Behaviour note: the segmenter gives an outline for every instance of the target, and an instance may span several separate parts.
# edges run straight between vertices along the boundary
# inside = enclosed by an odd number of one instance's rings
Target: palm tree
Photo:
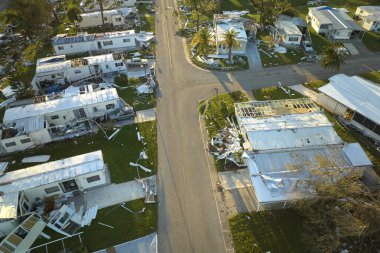
[[[210,51],[210,44],[212,41],[212,37],[208,29],[208,28],[205,27],[201,29],[195,34],[191,44],[192,44],[193,47],[197,46],[197,48],[196,50],[198,54],[202,54],[205,58],[207,58]]]
[[[328,46],[323,50],[323,52],[321,60],[321,66],[325,68],[325,69],[332,68],[330,69],[335,70],[339,71],[341,67],[345,62],[345,55],[341,52],[339,51],[338,47],[336,44]]]
[[[107,6],[111,5],[112,2],[109,0],[85,0],[85,6],[89,7],[91,9],[95,8],[96,5],[98,5],[100,10],[102,21],[102,26],[104,30],[104,11]],[[118,5],[117,3],[116,6]]]
[[[225,38],[224,41],[226,43],[228,50],[228,61],[231,65],[233,63],[232,58],[232,49],[240,46],[240,42],[237,40],[238,32],[232,29],[229,29],[224,35]]]

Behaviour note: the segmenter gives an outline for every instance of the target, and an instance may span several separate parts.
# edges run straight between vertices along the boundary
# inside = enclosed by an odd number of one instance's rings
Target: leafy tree
[[[260,11],[260,24],[262,25],[269,24],[273,24],[274,21],[279,14],[282,14],[289,13],[292,8],[292,7],[291,3],[287,0],[252,0],[252,3],[258,7]]]
[[[211,0],[185,0],[185,4],[189,6],[190,7],[192,12],[195,17],[196,23],[196,30],[198,31],[200,27],[200,20],[202,16],[208,16],[215,13],[217,9],[217,5],[215,1]]]
[[[81,11],[79,7],[75,5],[70,5],[68,9],[66,14],[69,21],[77,25],[79,23],[83,20],[82,16],[81,15]]]
[[[233,63],[232,56],[232,49],[240,46],[240,42],[237,40],[238,32],[232,29],[229,29],[224,35],[224,42],[226,43],[228,50],[228,61],[231,65]]]
[[[194,37],[192,41],[192,47],[197,46],[197,50],[196,48],[198,54],[202,54],[205,58],[207,58],[211,48],[210,49],[210,44],[212,41],[212,37],[208,29],[208,28],[205,27],[201,29],[194,35]]]
[[[47,25],[51,16],[52,9],[49,5],[46,0],[12,0],[7,11],[5,15],[5,21],[10,22],[17,27],[20,31],[26,38],[33,39],[36,35],[41,34],[41,30]]]
[[[327,46],[323,51],[321,61],[321,66],[327,69],[331,68],[330,69],[339,71],[340,70],[342,65],[345,63],[345,59],[346,57],[342,51],[340,51],[338,45],[334,44],[333,45]]]
[[[307,244],[310,252],[324,252],[329,253],[338,252],[345,247],[350,248],[350,252],[375,252],[380,242],[380,197],[378,188],[370,189],[363,183],[363,179],[366,172],[372,177],[371,173],[375,174],[375,172],[364,169],[344,167],[331,158],[316,158],[320,168],[311,171],[311,177],[315,179],[309,182],[315,191],[317,197],[295,201],[293,204],[303,219],[304,231],[302,240]]]

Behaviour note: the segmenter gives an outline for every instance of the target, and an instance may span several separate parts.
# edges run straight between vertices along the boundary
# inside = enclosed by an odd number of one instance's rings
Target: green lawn
[[[317,92],[319,92],[318,89],[319,88],[323,86],[329,82],[326,80],[312,80],[314,81],[309,81],[304,83],[303,85],[308,88]]]
[[[380,51],[380,34],[377,34],[373,32],[366,32],[362,40],[364,45],[371,51]]]
[[[288,64],[296,64],[300,62],[302,57],[306,56],[301,48],[296,48],[292,49],[288,48],[287,53],[283,54],[274,51],[272,45],[272,36],[265,32],[258,32],[257,39],[260,39],[262,41],[259,46],[259,51],[261,60],[263,67],[270,67]]]
[[[290,99],[303,98],[306,97],[299,93],[294,90],[287,87],[285,88],[290,90],[291,96],[290,96],[281,89],[276,86],[271,86],[273,87],[258,89],[252,91],[252,92],[255,99],[260,101],[271,100]]]
[[[301,233],[301,226],[300,217],[295,212],[290,209],[281,210],[260,212],[247,213],[239,214],[229,219],[229,223],[236,253],[249,253],[247,252],[258,253],[271,252],[273,253],[308,252],[304,245],[302,244]]]
[[[332,43],[324,37],[316,33],[313,28],[309,25],[308,28],[310,32],[311,40],[313,48],[316,52],[321,53],[325,47],[329,46]]]
[[[371,71],[369,72],[363,73],[358,76],[360,76],[364,78],[373,82],[378,83],[380,84],[380,72],[376,71]]]
[[[1,159],[9,161],[15,160],[17,162],[10,165],[9,169],[14,170],[34,165],[32,164],[24,164],[20,163],[21,159],[27,156],[40,155],[51,155],[50,161],[61,159],[101,149],[103,153],[105,161],[109,166],[112,183],[119,183],[132,180],[137,177],[136,168],[129,166],[129,162],[136,162],[141,151],[145,148],[148,156],[150,158],[146,160],[139,160],[139,163],[153,170],[154,175],[157,171],[157,149],[156,122],[152,121],[123,127],[116,137],[112,141],[108,141],[104,136],[100,130],[98,134],[96,134],[71,140],[62,141],[48,144],[42,147],[14,154]],[[137,130],[144,137],[148,144],[144,147],[142,143],[137,140]],[[145,177],[151,175],[140,170],[141,177]]]
[[[199,107],[200,113],[205,116],[206,122],[206,127],[208,131],[210,137],[214,136],[220,130],[228,126],[228,122],[225,117],[234,117],[234,103],[248,101],[249,98],[244,92],[238,91],[237,92],[225,93],[217,95],[219,96],[214,96],[207,100],[199,101]]]
[[[221,5],[221,10],[248,10],[252,9],[252,6],[250,0],[222,0],[220,1]]]
[[[154,15],[146,14],[140,17],[141,21],[145,21],[145,24],[139,28],[139,30],[149,32],[154,32],[155,30],[155,17]]]
[[[125,204],[126,207],[136,212],[141,211],[145,206],[145,212],[140,214],[133,214],[129,212],[121,207],[117,207],[113,212],[109,213],[115,206],[105,208],[98,211],[96,219],[88,226],[81,230],[83,233],[81,236],[85,247],[87,248],[88,252],[91,252],[103,249],[142,237],[154,232],[157,231],[157,204],[145,204],[143,200],[130,201]],[[64,240],[66,250],[80,245],[79,237],[75,237]],[[48,250],[50,252],[58,252],[63,249],[61,241],[49,245]],[[54,232],[48,228],[45,228],[44,232],[52,236],[52,240],[62,238],[63,236]],[[36,241],[33,246],[41,245],[41,244],[49,242],[45,239],[41,238]],[[45,248],[34,250],[31,253],[46,253]],[[115,228],[109,228],[97,223],[100,222],[111,226]]]

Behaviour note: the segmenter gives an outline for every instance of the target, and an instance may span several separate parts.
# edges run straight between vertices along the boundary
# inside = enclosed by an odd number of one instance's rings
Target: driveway
[[[249,61],[250,69],[255,70],[259,69],[258,70],[262,69],[262,65],[259,51],[256,43],[252,42],[249,42],[248,41],[246,51],[247,49],[247,56]]]

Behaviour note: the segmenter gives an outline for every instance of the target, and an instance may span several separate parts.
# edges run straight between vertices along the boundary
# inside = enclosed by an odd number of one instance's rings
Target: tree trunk
[[[199,29],[200,16],[199,11],[195,12],[197,13],[196,16],[196,31],[200,30]]]
[[[228,58],[229,65],[230,64],[232,64],[232,47],[233,46],[229,47]]]
[[[100,9],[102,21],[102,26],[103,32],[105,31],[104,22],[104,12],[103,14],[104,10],[103,1],[98,1]]]

